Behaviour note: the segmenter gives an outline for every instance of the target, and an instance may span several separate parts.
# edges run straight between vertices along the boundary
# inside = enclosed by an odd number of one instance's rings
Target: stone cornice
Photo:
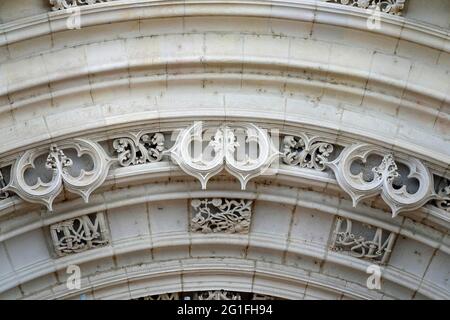
[[[367,31],[366,22],[371,13],[354,7],[320,1],[303,0],[299,2],[295,1],[265,1],[261,0],[245,1],[237,0],[224,2],[211,0],[203,1],[129,1],[124,0],[105,3],[100,3],[93,6],[81,6],[80,10],[85,19],[81,26],[91,26],[105,23],[105,14],[109,23],[154,18],[200,16],[206,15],[213,16],[247,16],[286,19],[328,24]],[[380,29],[370,31],[377,33],[413,42],[440,50],[448,51],[449,47],[445,45],[449,37],[448,30],[387,14],[381,14],[382,25]],[[65,9],[25,18],[0,25],[0,46],[35,37],[66,30],[66,20],[70,15]]]

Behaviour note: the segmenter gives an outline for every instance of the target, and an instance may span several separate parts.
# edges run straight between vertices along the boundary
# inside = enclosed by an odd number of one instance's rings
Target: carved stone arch
[[[450,218],[450,179],[448,17],[431,2],[410,0],[237,1],[53,0],[40,7],[34,2],[3,0],[0,15],[0,250],[0,299],[127,299],[184,296],[227,298],[253,294],[288,299],[449,299],[450,243],[448,233]],[[68,291],[66,267],[78,264],[82,279],[82,288]],[[382,277],[368,286],[369,272]]]

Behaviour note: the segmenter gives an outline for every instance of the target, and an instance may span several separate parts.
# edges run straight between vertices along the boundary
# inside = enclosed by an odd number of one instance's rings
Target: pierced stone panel
[[[107,2],[116,1],[114,0],[49,0],[50,5],[52,5],[52,10],[60,10],[83,5],[89,5],[97,3]]]
[[[386,231],[382,229],[367,224],[338,217],[333,235],[331,249],[338,251],[345,251],[350,253],[353,257],[367,259],[382,264],[386,263],[392,250],[396,236],[395,233]]]
[[[244,234],[248,233],[251,220],[252,206],[252,201],[243,199],[236,200],[232,199],[224,199],[217,198],[213,199],[191,199],[191,205],[193,209],[191,224],[191,232],[216,233],[220,232],[225,233],[239,233]]]
[[[84,139],[75,139],[56,144],[52,144],[48,147],[43,147],[26,151],[15,163],[12,170],[10,183],[6,186],[5,190],[14,192],[27,201],[44,204],[51,212],[53,200],[62,192],[63,188],[69,191],[80,195],[87,202],[90,194],[103,183],[107,175],[112,159],[108,157],[102,147],[95,142]]]
[[[416,209],[422,206],[432,198],[434,192],[432,184],[432,177],[429,171],[421,161],[411,158],[406,161],[397,161],[393,154],[389,153],[382,149],[366,144],[355,144],[345,148],[335,160],[326,163],[333,171],[340,187],[350,195],[353,201],[353,205],[356,206],[360,200],[380,194],[383,200],[388,204],[391,209],[393,217],[403,211]],[[379,162],[370,160],[375,156],[381,159]]]
[[[305,136],[285,136],[283,140],[283,154],[282,158],[284,163],[294,166],[298,166],[301,168],[307,168],[322,171],[326,170],[326,165],[325,165],[334,149],[333,145],[329,143],[321,141],[316,138],[310,139]]]
[[[141,133],[136,136],[132,136],[115,139],[113,142],[113,147],[118,156],[118,160],[121,166],[127,167],[128,166],[161,161],[165,147],[164,143],[165,139],[163,133],[143,134]]]
[[[49,226],[55,252],[59,256],[64,256],[70,254],[82,252],[91,249],[108,245],[110,243],[109,234],[105,221],[104,214],[101,212],[93,214],[81,216],[76,218],[63,221]]]
[[[340,4],[352,6],[364,9],[378,9],[382,12],[395,15],[401,15],[405,5],[406,0],[324,0],[327,2],[339,3]]]
[[[431,201],[430,200],[430,204],[450,213],[450,180],[449,180],[435,176],[436,186],[435,186],[437,193],[437,198]]]
[[[280,300],[280,298],[275,297],[271,296],[252,293],[240,292],[221,290],[212,290],[208,291],[188,292],[163,293],[163,294],[147,296],[136,299],[137,300]]]
[[[226,124],[212,127],[204,126],[202,122],[196,122],[191,126],[180,132],[173,147],[167,151],[173,161],[187,174],[196,177],[202,185],[202,189],[206,189],[208,180],[213,176],[224,170],[234,176],[240,181],[243,191],[248,181],[253,178],[264,174],[279,157],[280,153],[275,145],[272,137],[263,129],[251,123]]]
[[[347,144],[329,142],[327,138],[309,135],[301,131],[279,138],[279,132],[273,128],[270,132],[251,123],[240,123],[206,124],[196,122],[183,130],[168,131],[163,134],[146,129],[117,133],[112,137],[77,138],[28,150],[16,157],[11,170],[1,167],[3,173],[9,173],[7,181],[0,182],[0,200],[14,193],[26,201],[44,204],[51,212],[53,200],[64,190],[78,194],[87,202],[90,194],[104,182],[111,168],[137,166],[171,159],[187,174],[197,178],[205,190],[209,179],[225,170],[239,180],[243,191],[250,179],[263,175],[275,175],[279,173],[279,157],[286,164],[294,168],[311,169],[307,178],[324,177],[323,172],[330,177],[334,176],[338,185],[351,197],[355,206],[363,199],[380,195],[391,209],[394,218],[399,212],[416,210],[427,203],[448,212],[449,203],[448,184],[437,187],[431,171],[424,162],[406,154],[393,153],[383,148],[364,143]],[[4,163],[11,166],[12,159],[8,159]],[[149,168],[142,168],[141,173],[148,172]],[[170,141],[169,136],[176,137],[175,142]],[[299,175],[305,174],[304,169]]]
[[[8,192],[3,190],[3,188],[5,188],[7,184],[3,175],[1,171],[0,172],[0,200],[1,200],[5,199],[9,197],[9,193]]]

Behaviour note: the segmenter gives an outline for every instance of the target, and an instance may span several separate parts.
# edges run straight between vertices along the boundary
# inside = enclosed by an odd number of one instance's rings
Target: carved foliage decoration
[[[446,211],[450,212],[450,183],[444,178],[447,182],[435,188],[433,176],[421,161],[412,157],[396,156],[376,146],[356,143],[345,147],[334,143],[330,143],[319,137],[309,137],[300,131],[296,136],[289,135],[282,138],[281,153],[276,147],[278,140],[274,143],[271,136],[264,130],[251,123],[239,123],[217,126],[203,126],[201,122],[197,122],[178,133],[175,144],[169,150],[165,149],[165,141],[163,133],[131,132],[122,134],[107,143],[112,146],[117,157],[109,157],[106,150],[98,143],[106,140],[75,139],[33,149],[27,151],[17,158],[11,168],[1,167],[2,172],[10,171],[8,184],[0,174],[0,200],[9,197],[13,191],[24,200],[45,205],[51,210],[53,201],[64,189],[82,196],[86,202],[90,194],[104,182],[112,163],[117,161],[121,167],[126,167],[162,161],[164,156],[168,156],[186,173],[197,178],[204,190],[209,179],[224,170],[238,178],[243,190],[251,178],[270,172],[274,174],[275,162],[281,155],[284,163],[294,167],[307,168],[317,171],[332,170],[339,186],[351,196],[355,207],[361,199],[380,195],[389,206],[394,217],[400,212],[414,210],[429,202],[434,206]],[[361,163],[364,168],[357,172],[352,169],[355,163]],[[375,163],[369,159],[375,155],[380,160]],[[86,157],[92,166],[86,166]]]
[[[166,293],[155,295],[142,297],[135,300],[272,300],[279,299],[272,296],[265,295],[254,293],[238,292],[234,291],[220,290],[211,290],[207,291],[200,291],[182,292]]]
[[[274,161],[279,157],[280,153],[275,146],[267,132],[253,124],[237,124],[232,127],[227,125],[223,125],[216,129],[214,135],[209,137],[205,131],[212,128],[203,128],[202,122],[197,122],[178,135],[175,145],[168,151],[173,161],[177,163],[184,172],[197,178],[201,183],[203,189],[205,189],[209,179],[220,172],[224,169],[241,181],[241,188],[244,189],[248,181],[254,177],[263,174]],[[203,146],[206,141],[208,143],[205,149]]]
[[[409,159],[403,163],[408,167],[409,173],[403,178],[416,180],[418,185],[416,190],[412,193],[408,192],[406,184],[400,185],[394,182],[395,179],[400,177],[398,170],[397,164],[392,154],[387,154],[382,150],[366,144],[355,144],[344,149],[336,159],[326,164],[334,171],[339,186],[351,196],[355,207],[360,200],[380,194],[391,209],[394,217],[400,212],[419,208],[433,197],[434,193],[432,189],[433,183],[432,177],[430,173],[423,163],[416,159]],[[362,172],[354,174],[351,169],[354,162],[359,161],[366,165],[369,156],[374,154],[382,157],[382,161],[371,169],[372,176],[369,178]]]
[[[447,185],[439,189],[438,194],[438,196],[436,200],[434,200],[434,204],[439,208],[448,212],[450,212],[450,184]]]
[[[83,5],[89,5],[97,3],[114,1],[116,0],[50,0],[49,2],[52,6],[52,10],[60,10],[78,6]]]
[[[242,300],[240,294],[236,292],[232,292],[223,290],[215,290],[213,291],[209,291],[201,292],[197,293],[197,299],[195,300]]]
[[[213,233],[217,232],[234,233],[248,233],[250,224],[252,205],[252,201],[243,199],[237,200],[216,198],[214,199],[195,199],[191,200],[191,206],[194,208],[193,217],[191,221],[191,230],[194,232]]]
[[[141,134],[115,139],[113,142],[113,147],[118,155],[118,159],[121,166],[128,166],[161,161],[164,149],[164,136],[162,133],[146,134],[139,133]]]
[[[5,190],[9,190],[14,192],[27,201],[44,204],[51,210],[53,201],[56,197],[64,188],[71,192],[78,194],[87,202],[90,193],[103,183],[107,175],[112,159],[109,158],[103,149],[97,143],[83,139],[76,139],[59,144],[52,144],[49,149],[44,147],[26,151],[15,163],[12,170],[11,179],[10,183],[6,186]],[[87,157],[92,164],[92,168],[87,168],[79,167],[83,165],[79,160],[82,157]],[[31,182],[26,179],[29,170],[33,170],[36,180]],[[47,157],[39,172],[37,167],[38,159],[43,157]],[[77,151],[71,158],[66,154],[68,149]],[[44,177],[39,175],[45,175],[46,172],[51,172],[48,181],[43,181]]]
[[[5,199],[9,197],[9,193],[7,191],[3,191],[3,187],[4,188],[6,187],[6,183],[1,171],[0,172],[0,200]]]
[[[107,229],[103,213],[102,212],[90,215],[86,215],[72,219],[66,220],[49,226],[55,252],[59,256],[63,256],[69,254],[81,252],[90,249],[101,247],[109,244],[109,233]]]
[[[332,2],[356,7],[364,9],[378,9],[382,12],[395,15],[401,15],[404,8],[405,2],[407,0],[325,0],[328,2]]]
[[[353,221],[349,219],[344,219],[338,216],[332,242],[332,249],[339,251],[348,251],[353,257],[367,259],[383,264],[386,263],[392,250],[395,239],[395,233],[385,231],[382,229],[360,223],[357,223],[359,228],[355,228]]]
[[[283,162],[289,165],[298,166],[302,168],[307,168],[321,171],[325,170],[326,166],[325,164],[328,160],[328,158],[334,149],[333,145],[329,143],[318,141],[317,138],[313,139],[309,139],[305,136],[299,136],[285,136],[283,140]]]

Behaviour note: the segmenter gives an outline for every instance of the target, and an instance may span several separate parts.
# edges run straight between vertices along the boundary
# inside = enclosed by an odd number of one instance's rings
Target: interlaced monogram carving
[[[332,144],[307,139],[303,137],[286,136],[283,140],[283,162],[290,165],[299,166],[302,168],[307,168],[322,171],[326,169],[325,163],[332,152],[334,148]]]
[[[341,4],[346,5],[353,6],[364,9],[378,9],[382,12],[395,15],[401,15],[404,8],[405,2],[407,0],[325,0],[328,2],[332,2]]]
[[[345,229],[343,226],[344,219],[338,216],[335,230],[333,236],[332,249],[340,251],[349,251],[353,257],[367,259],[384,264],[387,260],[392,250],[395,239],[395,234],[391,232],[387,232],[382,229],[360,223],[354,223],[349,219],[345,219]],[[353,225],[357,224],[357,228]]]
[[[58,256],[62,256],[104,246],[109,243],[109,233],[108,233],[104,218],[103,213],[98,213],[91,215],[87,215],[63,221],[50,226],[50,231],[55,251]]]
[[[217,232],[234,233],[248,233],[250,224],[252,201],[243,199],[239,200],[221,199],[216,198],[214,199],[193,199],[191,202],[194,212],[191,222],[191,230],[194,232],[213,233]]]
[[[144,134],[134,139],[132,138],[120,138],[113,141],[113,147],[118,154],[118,158],[120,165],[125,167],[128,166],[161,161],[162,157],[162,153],[164,150],[164,135],[160,133],[155,133],[152,135],[148,134]]]

